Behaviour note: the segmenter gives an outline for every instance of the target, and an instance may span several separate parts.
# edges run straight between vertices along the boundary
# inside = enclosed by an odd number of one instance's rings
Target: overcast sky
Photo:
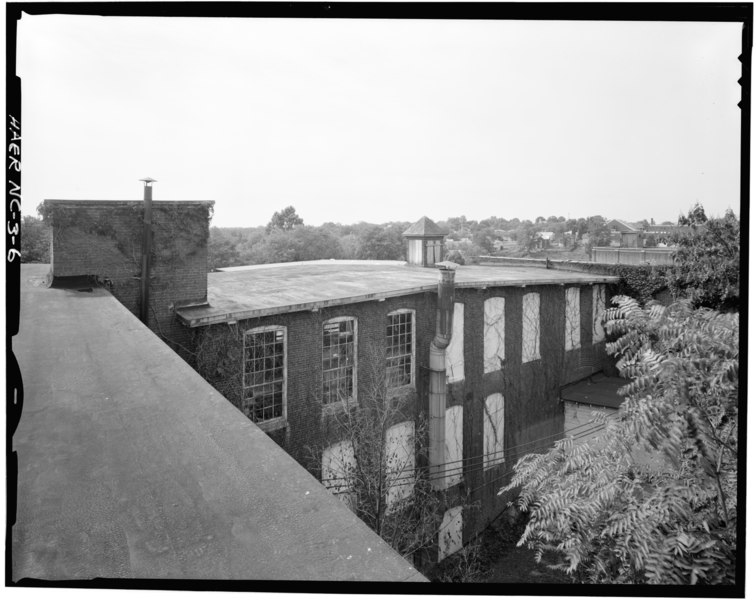
[[[22,78],[24,212],[30,215],[44,198],[141,199],[141,177],[155,177],[155,200],[215,200],[215,226],[254,226],[266,224],[274,211],[293,204],[306,224],[404,221],[465,215],[467,219],[599,215],[627,220],[672,220],[700,201],[709,215],[721,215],[729,207],[739,214],[740,66],[741,23],[583,22],[153,18],[24,15],[19,25],[18,71]]]

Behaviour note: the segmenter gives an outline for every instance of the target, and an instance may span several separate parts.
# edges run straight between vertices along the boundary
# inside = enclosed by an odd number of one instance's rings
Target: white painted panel
[[[446,350],[445,357],[445,362],[447,378],[447,383],[451,383],[464,380],[464,303],[454,303],[453,330],[451,341]]]
[[[462,530],[463,526],[462,507],[458,506],[445,511],[439,531],[438,545],[439,549],[438,560],[440,561],[458,551],[462,548]]]
[[[575,349],[580,347],[580,290],[578,287],[570,287],[565,289],[565,349],[570,350]]]
[[[593,342],[596,343],[604,341],[605,337],[605,332],[602,323],[602,319],[604,315],[606,302],[606,292],[604,284],[598,284],[593,286]]]
[[[499,393],[495,393],[486,398],[483,417],[484,421],[483,425],[484,445],[484,470],[504,462],[504,400],[503,395]]]
[[[408,241],[408,255],[407,259],[410,264],[421,265],[423,264],[423,249],[421,240],[412,239]]]
[[[342,441],[328,447],[323,451],[322,460],[322,484],[333,493],[339,495],[348,493],[350,490],[350,474],[356,466],[354,449],[351,441]]]
[[[540,295],[537,293],[528,293],[523,296],[522,323],[522,363],[529,362],[540,358]]]
[[[484,372],[488,373],[497,371],[501,369],[501,364],[505,357],[505,298],[501,297],[494,297],[486,300],[484,304]]]
[[[445,428],[445,471],[447,474],[447,486],[451,486],[458,483],[462,480],[463,472],[463,407],[460,405],[450,406],[446,411]]]
[[[410,497],[414,487],[415,465],[415,452],[414,448],[415,436],[415,427],[413,421],[406,421],[397,424],[388,429],[386,433],[385,447],[387,480],[387,507],[390,511],[398,501]]]

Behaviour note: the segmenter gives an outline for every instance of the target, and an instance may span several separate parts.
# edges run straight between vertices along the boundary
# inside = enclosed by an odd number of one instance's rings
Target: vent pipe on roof
[[[439,270],[436,333],[430,345],[429,368],[430,372],[429,389],[429,452],[431,486],[438,491],[447,488],[447,475],[445,475],[445,429],[447,384],[446,377],[446,349],[451,341],[453,330],[454,300],[454,285],[456,264],[448,261],[437,264]]]
[[[157,181],[148,177],[139,181],[144,181],[144,225],[142,241],[142,259],[140,283],[140,318],[143,323],[149,327],[149,285],[151,264],[152,240],[152,183]]]

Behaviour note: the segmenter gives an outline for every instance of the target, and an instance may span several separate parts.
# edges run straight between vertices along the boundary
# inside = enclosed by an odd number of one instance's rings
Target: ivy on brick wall
[[[124,206],[114,206],[112,210],[103,210],[99,207],[50,205],[44,203],[37,207],[45,222],[51,225],[57,237],[62,240],[76,232],[99,236],[113,240],[118,250],[128,258],[133,259],[140,254],[144,224],[142,203],[135,203]],[[153,232],[153,259],[158,263],[175,264],[207,244],[209,232],[208,220],[213,210],[206,205],[167,204],[153,206],[152,226]]]

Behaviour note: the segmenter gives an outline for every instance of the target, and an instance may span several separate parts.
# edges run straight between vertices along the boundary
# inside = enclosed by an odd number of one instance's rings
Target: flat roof
[[[436,290],[438,283],[438,269],[412,266],[400,261],[365,261],[319,260],[313,261],[269,264],[230,268],[208,274],[208,305],[177,309],[180,320],[190,328],[224,322],[374,300]],[[524,266],[486,266],[466,265],[456,268],[455,288],[479,288],[509,286],[520,287],[531,285],[609,283],[618,281],[618,277]]]
[[[596,406],[618,409],[625,399],[617,393],[620,388],[630,383],[627,379],[616,377],[608,377],[601,374],[597,374],[564,388],[560,391],[560,399],[568,401]]]
[[[23,412],[11,444],[18,455],[17,520],[10,533],[12,553],[11,579],[80,580],[98,577],[120,579],[314,580],[425,581],[423,577],[361,521],[346,506],[202,378],[108,292],[100,287],[87,290],[45,288],[46,265],[21,265],[21,328],[11,344],[23,378]]]

